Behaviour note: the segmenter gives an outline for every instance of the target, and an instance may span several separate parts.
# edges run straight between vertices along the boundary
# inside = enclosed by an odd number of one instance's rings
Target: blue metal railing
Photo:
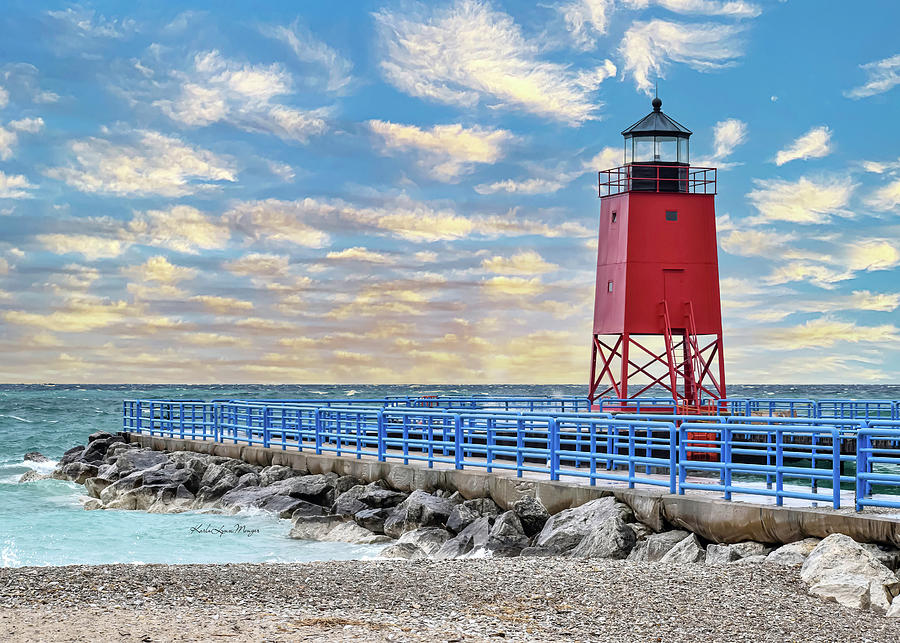
[[[592,485],[599,480],[666,487],[671,493],[699,490],[721,493],[727,500],[735,496],[772,496],[779,505],[787,498],[840,506],[842,488],[855,491],[857,510],[867,506],[900,507],[900,421],[880,418],[895,413],[897,402],[880,400],[810,402],[806,400],[728,400],[731,410],[751,410],[755,415],[683,415],[663,412],[676,407],[671,400],[650,400],[642,413],[614,414],[578,410],[569,397],[551,405],[552,398],[390,398],[351,400],[124,400],[122,430],[149,435],[249,445],[436,466],[545,476],[552,480],[586,479]],[[813,418],[790,414],[813,409]],[[824,409],[834,417],[816,417]],[[778,415],[758,415],[771,410]]]

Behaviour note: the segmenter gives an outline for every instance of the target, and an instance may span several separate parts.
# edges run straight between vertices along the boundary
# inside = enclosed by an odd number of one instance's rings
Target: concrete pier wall
[[[613,496],[630,506],[639,520],[660,531],[666,523],[689,530],[712,542],[733,543],[750,540],[772,544],[792,542],[807,537],[823,538],[833,533],[843,533],[860,542],[900,545],[900,518],[812,508],[781,507],[723,500],[702,495],[675,495],[652,489],[625,489],[599,484],[595,486],[517,478],[500,474],[450,469],[438,469],[365,459],[206,441],[184,440],[125,433],[130,442],[161,451],[189,451],[239,459],[259,466],[280,465],[314,474],[331,472],[356,477],[367,482],[385,480],[396,489],[409,492],[417,489],[457,491],[466,498],[491,497],[501,508],[508,509],[522,496],[534,496],[553,514],[600,497]]]

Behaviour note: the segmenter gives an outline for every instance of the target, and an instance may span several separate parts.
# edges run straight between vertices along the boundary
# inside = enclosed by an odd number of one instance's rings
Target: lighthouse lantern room
[[[652,112],[624,131],[624,165],[599,172],[600,204],[599,238],[592,340],[589,397],[593,404],[601,398],[612,399],[604,408],[634,409],[636,397],[673,399],[680,412],[700,412],[708,403],[726,397],[715,219],[716,168],[690,167],[690,131],[661,111],[662,100],[654,98]]]

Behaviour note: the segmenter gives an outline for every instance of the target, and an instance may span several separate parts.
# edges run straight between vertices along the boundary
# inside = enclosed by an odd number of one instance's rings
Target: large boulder
[[[476,510],[463,503],[454,505],[446,522],[446,527],[454,533],[460,533],[469,525],[480,517]]]
[[[63,456],[60,459],[57,464],[57,468],[60,468],[79,459],[86,447],[82,445],[79,445],[71,448],[64,452]]]
[[[443,559],[459,558],[470,555],[476,550],[483,551],[489,539],[494,517],[485,516],[474,521],[455,537],[445,542],[435,554],[434,558]]]
[[[259,506],[260,509],[275,514],[284,519],[292,518],[298,510],[306,510],[308,505],[310,505],[319,509],[319,515],[325,513],[323,509],[304,500],[284,495],[279,494],[273,496],[262,502]],[[315,515],[310,512],[306,515]]]
[[[707,546],[705,563],[709,565],[722,564],[727,564],[742,559],[760,556],[764,557],[770,552],[770,548],[760,542],[748,541],[732,544],[711,544]]]
[[[98,440],[102,440],[112,438],[113,434],[103,431],[99,431],[89,435],[88,440],[89,444],[94,442]]]
[[[262,486],[266,486],[298,475],[298,472],[289,467],[280,465],[274,465],[263,468],[260,474],[260,480],[259,484]]]
[[[118,455],[115,463],[120,475],[124,476],[132,472],[145,470],[161,464],[166,464],[168,461],[167,454],[149,449],[129,449]]]
[[[446,498],[441,498],[420,490],[416,490],[393,510],[385,522],[384,527],[385,534],[398,539],[405,532],[421,527],[441,526],[447,521],[453,506]]]
[[[279,496],[292,500],[298,499],[280,493],[280,489],[275,485],[266,487],[251,486],[235,488],[223,495],[220,502],[221,506],[236,512],[241,510],[254,509],[270,510],[276,513],[280,513],[287,510],[287,504],[283,501],[278,501],[273,504],[271,509],[266,509],[266,504]],[[296,507],[291,507],[292,512]]]
[[[614,516],[604,522],[601,527],[585,536],[582,540],[570,553],[571,557],[582,558],[592,558],[625,559],[634,547],[636,540],[636,536],[634,530],[618,516]]]
[[[340,494],[336,499],[334,504],[331,509],[331,514],[342,515],[353,515],[361,511],[369,509],[371,507],[359,499],[359,496],[366,491],[366,487],[361,485],[357,485]]]
[[[67,464],[61,469],[61,476],[56,475],[58,470],[54,472],[53,477],[74,482],[78,484],[83,484],[89,478],[96,476],[98,472],[98,467],[93,464],[78,461]]]
[[[194,495],[183,485],[179,485],[174,488],[162,488],[159,492],[154,503],[147,509],[148,513],[180,513],[191,509],[194,501]]]
[[[700,542],[695,534],[691,534],[673,547],[659,560],[664,563],[677,565],[704,562],[705,556],[705,549]]]
[[[291,538],[310,540],[336,542],[345,542],[355,544],[377,544],[391,542],[390,538],[386,536],[372,533],[351,521],[345,521],[343,517],[337,516],[309,516],[297,518],[289,534]]]
[[[788,566],[795,566],[802,565],[810,554],[821,541],[821,539],[815,538],[809,538],[793,542],[782,546],[769,553],[766,558],[766,563],[770,564]]]
[[[526,534],[530,537],[540,532],[543,528],[550,516],[546,509],[540,501],[531,496],[524,496],[513,504],[512,509],[519,519]]]
[[[84,461],[96,464],[103,461],[106,455],[108,449],[113,443],[124,442],[124,438],[120,436],[114,436],[106,434],[107,437],[98,438],[90,441],[87,447],[79,458]]]
[[[380,552],[379,556],[386,558],[412,560],[422,559],[428,557],[423,550],[411,543],[399,543],[399,542],[385,548]]]
[[[113,482],[101,477],[93,477],[85,480],[84,484],[87,494],[93,498],[99,499],[102,491]]]
[[[651,534],[644,539],[636,542],[635,546],[627,557],[628,560],[642,562],[655,562],[661,560],[671,549],[691,535],[690,532],[679,530],[673,530],[665,532]]]
[[[382,534],[384,533],[384,525],[386,520],[390,514],[390,510],[386,508],[368,508],[353,514],[354,521],[362,527],[372,532]]]
[[[489,555],[497,557],[507,557],[518,556],[522,549],[529,546],[530,539],[526,534],[519,518],[514,511],[507,511],[496,518],[491,528],[485,548]]]
[[[633,513],[626,505],[617,501],[612,497],[604,497],[558,513],[549,518],[540,532],[535,538],[534,545],[540,547],[554,547],[563,553],[572,550],[580,543],[583,538],[592,532],[600,529],[606,521],[617,517],[626,522],[633,522]]]
[[[26,462],[31,462],[44,463],[49,462],[49,459],[38,451],[34,451],[30,452],[27,452],[22,459]]]
[[[311,475],[292,477],[270,485],[268,488],[279,488],[281,493],[326,507],[333,505],[335,493],[334,482],[336,478],[322,474]]]
[[[34,470],[30,470],[25,473],[18,479],[18,483],[25,483],[42,480],[50,478],[50,475],[42,474]]]
[[[900,593],[900,579],[878,559],[874,554],[845,534],[832,534],[821,541],[810,554],[801,568],[801,579],[809,585],[809,593],[857,609],[868,609],[885,614],[890,608],[893,597]]]
[[[426,527],[417,529],[404,533],[396,543],[400,545],[405,544],[410,544],[416,546],[427,557],[435,554],[452,536],[447,530],[437,527]]]
[[[383,487],[380,482],[375,482],[365,486],[364,490],[357,498],[371,508],[388,508],[398,506],[408,498],[409,494],[388,489]]]
[[[290,517],[293,521],[300,517],[311,516],[322,516],[327,514],[324,508],[318,505],[300,499],[296,499],[297,503],[293,512]]]

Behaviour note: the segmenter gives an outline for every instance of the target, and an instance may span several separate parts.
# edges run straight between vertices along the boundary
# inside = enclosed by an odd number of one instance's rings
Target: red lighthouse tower
[[[684,413],[699,409],[703,399],[725,398],[724,365],[715,219],[716,169],[689,166],[689,139],[692,132],[661,111],[662,100],[654,98],[652,112],[624,131],[625,166],[599,172],[600,212],[598,257],[593,326],[589,397],[592,403],[600,397],[615,397],[622,408],[635,408],[626,401],[640,396],[673,399]]]

